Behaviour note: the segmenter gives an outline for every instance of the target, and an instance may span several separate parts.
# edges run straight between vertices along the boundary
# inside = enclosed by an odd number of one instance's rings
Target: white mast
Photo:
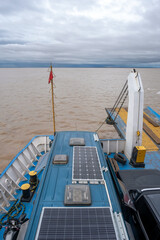
[[[141,146],[142,144],[142,140],[143,120],[143,113],[144,95],[144,91],[140,75],[134,68],[129,75],[128,78],[128,88],[129,96],[128,113],[127,124],[126,133],[126,137],[125,154],[129,160],[131,158],[133,149],[136,146]]]

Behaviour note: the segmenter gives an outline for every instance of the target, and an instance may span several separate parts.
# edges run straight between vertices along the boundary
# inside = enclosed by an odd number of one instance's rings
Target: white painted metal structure
[[[14,201],[16,200],[14,196],[16,193],[17,195],[16,190],[20,188],[19,183],[24,180],[27,180],[25,176],[23,176],[31,170],[28,169],[32,166],[35,166],[33,162],[38,161],[38,160],[37,156],[41,156],[41,152],[47,152],[50,150],[49,143],[50,141],[49,136],[37,136],[31,141],[29,145],[25,148],[17,155],[8,168],[0,178],[0,212],[4,212],[3,213],[7,212],[6,207],[10,207],[10,201]]]
[[[128,159],[130,159],[132,154],[133,148],[135,146],[141,146],[142,144],[142,140],[143,120],[143,113],[144,95],[144,91],[141,79],[140,74],[134,70],[132,70],[128,77],[128,85],[129,97],[128,112],[127,125],[126,132],[126,136],[125,155],[126,155]]]
[[[115,153],[121,152],[125,150],[125,146],[126,140],[122,139],[101,139],[100,142],[102,143],[103,147],[103,152],[108,154],[116,152]]]

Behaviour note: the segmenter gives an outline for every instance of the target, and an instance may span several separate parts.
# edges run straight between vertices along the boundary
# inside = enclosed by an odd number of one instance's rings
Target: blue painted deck
[[[152,151],[150,152],[146,152],[145,159],[144,164],[145,162],[145,169],[156,169],[160,170],[160,151]],[[117,163],[119,167],[120,170],[128,170],[135,169],[134,167],[129,164],[129,161],[126,157],[127,161],[125,165],[124,165],[118,162]],[[107,156],[110,158],[114,158],[114,154],[116,153],[111,153],[111,154]],[[138,169],[137,167],[136,169]],[[139,169],[141,169],[140,167]]]
[[[32,198],[30,202],[30,203],[23,202],[23,203],[25,207],[26,218],[27,218],[31,219],[30,218],[34,204],[36,197],[37,192],[39,188],[40,183],[39,185],[38,183],[37,190],[36,188],[35,193]],[[17,204],[18,203],[22,195],[22,193],[21,189],[17,190],[16,191],[16,195],[13,196],[18,200]],[[21,181],[19,185],[22,186],[22,184],[30,182],[29,181],[29,174],[27,174],[24,176],[28,179],[25,181]],[[0,239],[3,239],[3,234],[5,230],[4,226],[0,231]],[[43,171],[40,171],[38,175],[38,179],[41,180],[43,173]],[[10,202],[10,204],[12,205],[5,209],[8,211],[12,206],[13,206],[14,202],[14,201]],[[22,212],[22,211],[15,217],[18,218],[19,218]],[[34,170],[35,167],[31,167],[30,170],[30,171]],[[33,162],[35,166],[37,165],[37,161],[36,161],[34,162]],[[3,219],[3,222],[7,220],[7,217]],[[44,153],[45,152],[41,152],[42,156]],[[16,213],[17,212],[13,212],[13,214],[12,215]],[[4,215],[1,215],[0,218],[1,220],[1,217]],[[4,173],[6,170],[5,168]],[[14,160],[13,158],[12,162]],[[38,156],[37,158],[39,158]],[[28,144],[27,145],[28,147]]]
[[[145,157],[145,169],[156,169],[160,170],[160,150],[158,151],[147,151]],[[123,137],[125,138],[126,130],[126,125],[119,115],[116,120],[116,127]],[[148,115],[150,112],[150,117],[154,117],[154,119],[156,119],[160,121],[160,115],[155,112],[152,108],[148,107],[144,110]],[[127,158],[127,161],[125,165],[121,165],[123,164],[117,162],[120,169],[121,170],[123,170],[136,169],[129,164],[129,160]],[[116,153],[113,153],[109,155],[109,158],[114,158],[114,154]]]
[[[25,239],[34,239],[36,234],[37,229],[41,213],[43,207],[64,207],[64,200],[65,186],[68,184],[72,184],[72,167],[73,151],[73,147],[69,146],[69,142],[70,138],[75,138],[79,137],[85,139],[85,146],[96,146],[101,163],[101,167],[107,167],[107,165],[103,151],[99,142],[94,141],[93,133],[89,132],[60,132],[57,133],[51,149],[50,154],[47,165],[43,174],[41,183],[39,187],[39,194],[35,202],[29,225],[27,233]],[[109,206],[109,202],[105,187],[103,184],[90,184],[90,187],[92,203],[90,207],[98,207]],[[112,204],[113,210],[117,212],[121,211],[114,187],[111,178],[109,171],[103,173],[107,184],[110,197]],[[67,154],[69,158],[68,164],[64,165],[53,165],[52,163],[53,157],[57,154]]]
[[[149,106],[144,110],[151,118],[154,117],[154,119],[160,122],[160,115],[156,112],[150,107]]]

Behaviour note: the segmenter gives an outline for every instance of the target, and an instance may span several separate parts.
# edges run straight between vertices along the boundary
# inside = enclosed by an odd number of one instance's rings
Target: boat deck
[[[144,160],[145,165],[145,169],[156,169],[160,170],[160,119],[160,115],[157,114],[152,108],[148,107],[144,109],[143,126],[142,144],[146,149],[145,162]],[[120,135],[124,138],[125,138],[126,131],[127,117],[127,109],[123,107],[120,111],[118,116],[116,120],[116,127]],[[127,161],[125,165],[121,165],[123,164],[117,162],[118,166],[120,170],[126,170],[135,169],[134,167],[129,164],[129,160],[127,158]],[[111,159],[113,159],[115,153],[112,153],[107,156]]]
[[[122,139],[100,141],[96,133],[92,132],[74,132],[70,131],[66,132],[58,132],[54,138],[51,135],[48,140],[42,141],[45,150],[40,152],[40,157],[35,153],[35,158],[22,178],[21,182],[16,183],[18,187],[14,193],[15,201],[10,201],[10,206],[6,207],[7,212],[14,204],[16,199],[20,201],[22,194],[20,187],[23,184],[29,182],[29,171],[34,170],[38,172],[39,183],[30,202],[23,202],[24,211],[29,219],[29,223],[24,240],[41,239],[38,234],[49,231],[53,238],[52,225],[55,222],[54,231],[60,232],[63,231],[64,237],[61,239],[70,239],[72,232],[76,235],[77,227],[80,234],[72,237],[75,239],[79,236],[85,239],[93,239],[94,233],[95,223],[98,230],[102,225],[105,232],[104,238],[109,232],[113,234],[113,239],[128,239],[124,221],[121,214],[122,212],[113,179],[113,174],[111,170],[110,161],[106,160],[108,158],[112,161],[120,143],[121,151],[124,151],[126,125],[127,117],[127,109],[122,109],[116,120],[116,127],[122,138]],[[145,160],[145,169],[156,169],[160,170],[160,146],[158,140],[160,136],[160,116],[148,107],[144,112],[143,144],[147,149]],[[65,194],[67,185],[76,186],[89,186],[91,202],[86,205],[80,204],[75,205],[73,204],[66,206],[66,195]],[[83,154],[85,150],[86,152],[83,156],[83,160],[88,153],[89,148],[91,153],[96,152],[97,169],[92,167],[96,162],[90,163],[88,170],[97,172],[90,172],[91,176],[95,174],[96,178],[80,177],[81,173],[80,169],[87,174],[86,165],[80,164],[81,149]],[[7,172],[18,159],[20,154],[24,151],[23,155],[30,156],[28,149],[30,142],[12,161],[6,170],[1,174],[1,178],[11,176]],[[68,161],[66,164],[57,164],[52,162],[56,155],[67,155]],[[117,161],[117,171],[126,170],[134,170],[135,168],[130,165],[128,158],[125,166]],[[84,139],[85,146],[71,146],[69,140],[73,138],[77,138]],[[82,236],[86,230],[83,221],[87,220],[87,230],[89,235]],[[0,238],[2,240],[5,227],[0,230]],[[53,141],[51,150],[49,146],[49,139]],[[106,219],[109,219],[111,228],[107,229],[108,224]],[[52,223],[45,225],[45,221],[53,221]],[[78,168],[79,179],[75,173]],[[6,183],[2,181],[3,190]],[[95,239],[103,239],[103,236],[100,236]],[[27,169],[21,162],[23,169]],[[6,195],[10,193],[6,188]],[[76,157],[78,165],[76,170]],[[68,233],[70,238],[65,238]],[[107,153],[104,153],[104,145]],[[57,234],[54,232],[55,240]],[[30,150],[33,150],[33,143]],[[19,218],[20,213],[15,217]],[[77,220],[77,225],[73,224]],[[50,226],[47,231],[46,226]],[[81,200],[82,195],[78,196]],[[82,232],[80,228],[84,228]],[[116,229],[120,229],[121,233]],[[112,239],[109,235],[108,239]],[[67,227],[69,223],[69,230]],[[48,234],[47,239],[50,238]],[[98,176],[98,171],[100,171]],[[7,217],[3,221],[7,219]]]
[[[147,107],[144,111],[143,123],[142,144],[146,149],[148,151],[158,151],[160,147],[160,116],[156,113],[149,107]],[[125,138],[126,131],[127,117],[127,110],[126,108],[122,108],[119,113],[119,115],[116,120],[117,125],[116,127],[121,136]]]
[[[43,176],[43,180],[39,187],[39,194],[35,202],[26,237],[25,239],[33,239],[35,238],[42,210],[45,207],[57,207],[61,208],[65,207],[64,203],[65,189],[66,185],[72,184],[73,153],[73,146],[68,145],[71,138],[84,138],[86,147],[93,146],[91,147],[96,147],[100,162],[100,167],[107,170],[107,165],[105,157],[99,141],[94,138],[95,133],[87,132],[58,132],[53,143],[47,165],[44,172]],[[91,205],[86,207],[92,208],[97,207],[109,207],[115,212],[121,212],[119,204],[109,171],[101,171],[104,179],[104,183],[89,183],[91,195]],[[64,165],[58,164],[57,165],[52,163],[54,156],[58,154],[66,154],[68,157],[68,163]]]
[[[145,163],[145,169],[155,169],[160,170],[160,151],[148,151],[150,152],[146,152],[144,163]],[[128,158],[127,161],[125,165],[121,164],[122,163],[117,162],[119,169],[120,170],[133,170],[135,169],[134,167],[130,165]],[[111,159],[115,158],[114,157],[115,153],[112,153],[107,156]],[[136,169],[141,169],[142,168],[138,168]]]

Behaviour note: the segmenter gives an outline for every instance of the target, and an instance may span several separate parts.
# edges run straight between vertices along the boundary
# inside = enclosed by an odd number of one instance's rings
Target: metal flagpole
[[[52,66],[51,64],[51,68],[50,66],[51,70],[49,79],[51,83],[52,98],[52,106],[53,120],[53,126],[54,136],[56,132],[55,125],[55,118],[54,103],[54,92],[53,81]]]

